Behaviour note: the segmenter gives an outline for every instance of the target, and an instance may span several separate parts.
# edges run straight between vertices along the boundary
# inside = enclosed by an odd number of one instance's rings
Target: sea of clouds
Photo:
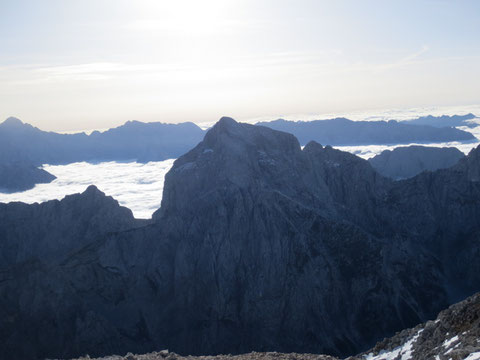
[[[472,149],[477,147],[480,143],[480,126],[472,128],[466,127],[456,127],[459,129],[472,133],[476,138],[476,140],[465,142],[453,142],[431,143],[427,144],[423,143],[416,143],[396,145],[377,145],[355,146],[336,146],[334,147],[344,151],[350,152],[362,158],[367,159],[379,154],[385,150],[392,150],[398,147],[404,147],[413,145],[417,145],[433,147],[455,147],[467,155]]]
[[[174,159],[157,162],[151,162],[144,164],[133,162],[106,162],[95,164],[82,162],[65,165],[43,165],[44,169],[58,178],[49,184],[40,184],[27,191],[9,194],[0,194],[0,202],[6,202],[19,201],[27,203],[43,202],[54,199],[62,199],[65,195],[83,192],[89,185],[93,184],[106,194],[113,197],[122,205],[131,209],[135,217],[148,219],[160,207],[163,191],[164,177],[173,165]],[[472,112],[476,115],[480,114],[480,106],[471,106],[462,110],[458,108],[443,109],[427,108],[404,110],[391,110],[382,112],[350,114],[333,114],[326,116],[298,117],[297,120],[319,119],[344,115],[355,120],[387,120],[391,119],[406,120],[430,114],[437,115],[451,115]],[[341,150],[350,152],[366,159],[370,158],[380,153],[384,150],[391,150],[399,146],[419,145],[441,147],[456,147],[466,154],[473,148],[479,146],[480,140],[465,143],[456,142],[425,144],[380,145],[356,146],[343,146],[335,147]],[[464,127],[460,129],[472,132],[476,138],[480,139],[480,126],[473,128]]]
[[[114,197],[120,204],[131,209],[136,218],[150,218],[154,211],[160,207],[163,192],[164,176],[173,165],[174,159],[157,162],[151,162],[144,164],[133,162],[124,163],[112,162],[106,162],[95,164],[81,162],[64,165],[43,165],[44,169],[58,178],[48,184],[38,184],[33,189],[22,192],[6,194],[0,193],[0,202],[6,202],[19,201],[27,203],[43,202],[54,199],[60,199],[69,194],[84,192],[89,185],[93,184],[107,195]]]

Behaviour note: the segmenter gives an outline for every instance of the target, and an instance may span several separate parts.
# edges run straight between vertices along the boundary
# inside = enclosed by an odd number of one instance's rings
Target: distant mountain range
[[[374,169],[384,176],[397,180],[409,178],[414,176],[424,171],[433,171],[448,168],[456,164],[461,159],[466,156],[456,148],[444,147],[409,146],[407,147],[399,147],[392,150],[386,150],[372,158],[368,160]]]
[[[143,123],[136,121],[130,121],[119,127],[103,132],[95,131],[88,136],[84,133],[72,134],[62,134],[40,130],[15,118],[9,118],[4,122],[0,124],[0,191],[7,192],[21,191],[33,188],[37,184],[51,181],[56,178],[45,171],[35,168],[43,164],[65,164],[82,161],[92,162],[109,161],[136,161],[140,162],[159,161],[180,156],[201,141],[205,132],[193,123],[170,124],[154,123]]]
[[[84,133],[70,134],[62,134],[40,130],[15,118],[10,118],[0,124],[0,163],[18,161],[16,160],[27,161],[35,165],[50,164],[64,164],[81,161],[119,161],[132,160],[142,162],[164,160],[170,158],[176,158],[200,142],[204,135],[204,131],[193,123],[168,124],[158,123],[144,123],[136,121],[130,121],[121,126],[102,132],[95,131],[88,136]]]
[[[435,116],[429,115],[424,117],[420,117],[416,119],[405,121],[409,124],[420,125],[425,125],[437,127],[462,127],[460,126],[475,127],[479,124],[471,121],[477,117],[471,113],[465,115],[457,115],[447,116],[449,115]]]
[[[311,141],[302,149],[295,136],[265,127],[238,123],[223,117],[192,150],[178,158],[166,176],[162,204],[151,221],[137,222],[127,210],[92,186],[82,194],[36,205],[0,204],[1,259],[0,264],[0,359],[66,358],[88,354],[94,356],[169,349],[181,354],[206,355],[267,351],[324,353],[345,356],[364,351],[386,336],[434,317],[441,310],[480,289],[480,146],[451,168],[422,173],[404,181],[394,181],[379,175],[365,159]]]
[[[388,121],[354,121],[344,118],[336,118],[328,120],[300,121],[289,121],[281,119],[269,122],[263,122],[256,124],[269,127],[273,129],[290,133],[297,137],[301,145],[305,145],[312,140],[325,145],[338,146],[347,145],[351,146],[366,145],[406,144],[411,143],[436,143],[452,141],[468,141],[476,139],[471,133],[460,130],[450,127],[436,127],[428,125],[424,125],[414,124],[410,122],[398,122],[394,120]]]
[[[52,181],[53,175],[48,175],[44,170],[31,170],[43,164],[65,164],[82,161],[92,162],[109,161],[136,161],[140,162],[157,161],[178,157],[199,143],[206,132],[193,123],[168,124],[158,123],[144,123],[137,121],[130,121],[121,126],[102,132],[95,131],[88,136],[84,133],[64,134],[43,131],[28,124],[23,123],[18,119],[12,117],[0,124],[0,191],[12,192],[25,190],[33,187],[38,183]],[[471,141],[476,139],[471,133],[449,127],[439,128],[427,125],[414,125],[392,121],[387,122],[381,121],[376,122],[354,121],[342,118],[305,122],[279,120],[256,124],[295,134],[302,145],[314,140],[325,145],[362,145],[379,144],[430,143],[452,141]],[[429,117],[424,119],[436,119],[438,123],[450,119],[470,119],[470,115],[449,117]]]
[[[206,132],[193,123],[168,124],[160,123],[144,123],[137,121],[130,121],[121,126],[102,132],[95,131],[88,136],[84,133],[64,134],[43,131],[15,118],[9,118],[0,125],[0,163],[10,162],[18,160],[27,161],[35,165],[50,164],[63,164],[80,161],[118,161],[133,160],[141,162],[158,161],[178,157],[199,143]],[[312,140],[328,145],[397,144],[419,142],[469,141],[475,139],[471,133],[451,128],[437,128],[425,125],[417,126],[394,121],[384,122],[353,121],[342,118],[328,120],[299,122],[279,120],[257,124],[294,134],[303,145]]]

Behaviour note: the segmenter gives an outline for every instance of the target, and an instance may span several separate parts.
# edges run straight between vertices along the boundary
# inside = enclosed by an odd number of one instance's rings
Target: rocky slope
[[[186,359],[195,360],[338,360],[338,358],[326,355],[298,353],[258,352],[254,352],[238,355],[230,355],[202,356],[183,356],[170,352],[167,350],[162,350],[162,351],[139,355],[135,354],[129,353],[124,356],[110,356],[99,358],[90,358],[88,355],[74,360],[90,360],[88,359],[97,360],[188,360]]]
[[[398,360],[402,359],[417,360],[431,359],[446,360],[471,360],[480,359],[480,292],[473,296],[448,308],[440,313],[435,321],[429,321],[410,329],[406,329],[377,343],[373,348],[362,354],[347,358],[349,360]],[[185,357],[165,350],[141,355],[129,353],[124,356],[110,356],[94,360],[181,360],[185,359],[198,360],[303,360],[334,360],[338,358],[322,355],[290,353],[249,353],[235,356],[227,355],[193,357],[191,356]],[[90,357],[83,357],[76,360],[83,360],[90,359]]]
[[[375,347],[356,358],[363,358],[367,360],[384,360],[406,358],[413,360],[433,359],[446,360],[480,359],[480,292],[473,296],[448,308],[440,313],[435,321],[429,321],[419,325],[414,328],[401,331],[394,336],[377,343]]]
[[[431,318],[448,305],[480,289],[480,195],[480,149],[476,149],[452,168],[418,175],[411,179],[395,182],[379,175],[368,162],[353,155],[311,142],[302,150],[295,136],[264,127],[240,124],[229,118],[222,118],[196,147],[178,159],[166,177],[162,205],[151,223],[130,226],[123,216],[113,216],[129,229],[106,230],[101,226],[87,242],[74,235],[87,224],[83,216],[72,216],[62,225],[50,221],[48,231],[56,233],[64,226],[62,242],[69,251],[45,260],[40,255],[30,262],[22,254],[23,248],[3,271],[0,283],[0,357],[22,359],[53,357],[65,358],[89,353],[94,356],[132,352],[141,353],[167,348],[181,354],[247,353],[253,350],[350,355],[363,351],[382,338]],[[30,231],[26,225],[12,231],[12,240]],[[0,223],[7,224],[13,220],[9,212],[0,214]],[[38,217],[56,219],[58,215],[46,210]],[[101,207],[91,206],[80,213],[87,214]]]
[[[414,176],[424,171],[433,171],[450,167],[456,164],[460,159],[464,158],[464,154],[456,148],[443,148],[419,146],[409,146],[407,147],[399,147],[393,150],[386,150],[372,158],[369,161],[373,168],[384,176],[397,180],[409,178]]]

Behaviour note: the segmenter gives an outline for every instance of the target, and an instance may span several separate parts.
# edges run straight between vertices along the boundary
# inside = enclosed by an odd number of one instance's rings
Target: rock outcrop
[[[466,156],[456,148],[450,148],[446,147],[442,148],[435,147],[415,146],[409,146],[407,147],[399,147],[392,150],[386,150],[372,158],[369,161],[373,168],[379,172],[383,176],[398,180],[409,178],[419,174],[424,171],[433,171],[448,168],[456,164],[461,159]]]
[[[263,127],[237,123],[231,118],[222,118],[196,147],[178,159],[166,177],[162,205],[151,223],[129,225],[130,217],[113,215],[110,230],[100,226],[90,232],[87,241],[79,231],[92,222],[74,212],[61,223],[47,222],[49,232],[62,234],[64,252],[59,255],[36,255],[20,256],[24,249],[14,252],[19,259],[6,258],[0,281],[0,358],[26,359],[52,357],[65,358],[88,353],[93,356],[168,349],[186,355],[272,351],[352,355],[373,346],[379,339],[432,318],[446,306],[480,289],[480,191],[480,149],[476,149],[452,168],[424,173],[407,180],[396,182],[379,175],[365,159],[311,142],[302,150],[295,136]],[[11,230],[13,214],[3,211],[0,220],[13,241],[31,230],[28,222]],[[51,209],[31,218],[55,219],[71,207],[67,206],[55,216]],[[80,214],[95,214],[100,206],[80,207],[86,200],[79,197]]]

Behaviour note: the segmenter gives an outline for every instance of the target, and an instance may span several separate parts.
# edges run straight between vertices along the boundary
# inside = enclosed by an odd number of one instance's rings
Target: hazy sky
[[[174,122],[187,121],[211,121],[228,114],[238,119],[293,113],[318,113],[396,107],[479,104],[480,98],[480,1],[414,0],[341,1],[223,0],[80,0],[0,0],[0,120],[12,115],[46,130],[71,130],[109,127],[130,120]]]

